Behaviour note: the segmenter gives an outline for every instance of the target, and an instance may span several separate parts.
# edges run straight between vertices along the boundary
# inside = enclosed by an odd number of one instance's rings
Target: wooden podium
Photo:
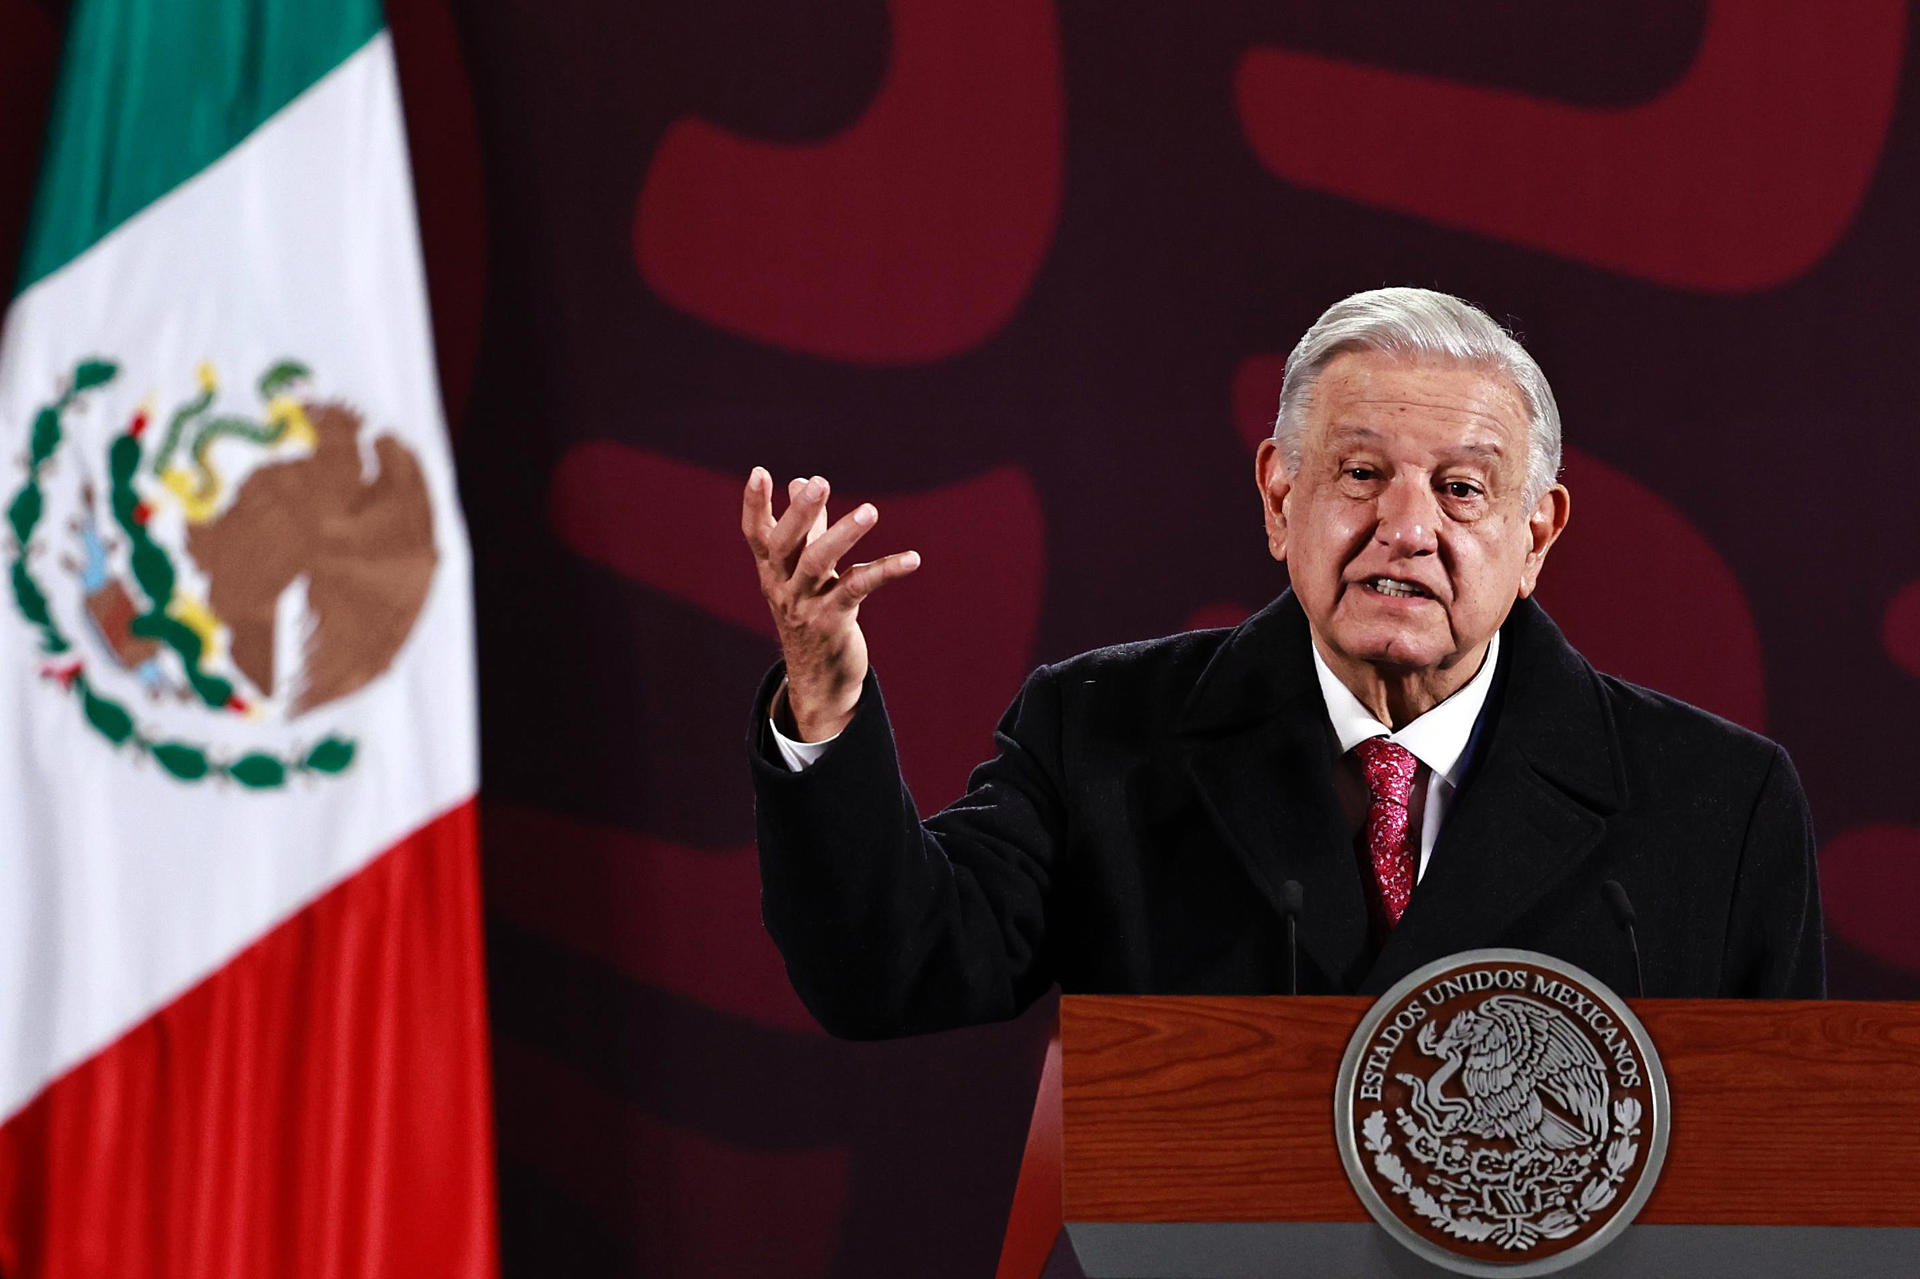
[[[1048,1057],[998,1274],[999,1279],[1038,1279],[1063,1225],[1088,1279],[1239,1279],[1254,1276],[1421,1276],[1447,1273],[1404,1250],[1371,1221],[1348,1180],[1334,1142],[1332,1094],[1342,1053],[1372,1000],[1358,997],[1067,997],[1061,999],[1059,1035]],[[1920,1276],[1920,1004],[1840,1001],[1629,1000],[1654,1042],[1669,1080],[1673,1117],[1665,1167],[1635,1224],[1607,1249],[1558,1273],[1569,1276]]]

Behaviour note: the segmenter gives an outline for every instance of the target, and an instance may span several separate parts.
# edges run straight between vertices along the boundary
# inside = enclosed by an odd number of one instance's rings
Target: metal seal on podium
[[[1396,1240],[1429,1261],[1459,1273],[1481,1276],[1540,1276],[1589,1258],[1625,1230],[1652,1191],[1665,1156],[1671,1118],[1666,1080],[1650,1037],[1623,1000],[1588,973],[1542,953],[1482,948],[1426,965],[1401,981],[1372,1007],[1347,1045],[1334,1093],[1336,1138],[1349,1178],[1371,1215]]]

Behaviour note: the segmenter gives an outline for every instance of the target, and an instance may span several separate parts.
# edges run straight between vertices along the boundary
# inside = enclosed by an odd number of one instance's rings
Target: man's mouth
[[[1375,593],[1394,598],[1419,598],[1430,599],[1434,598],[1431,592],[1415,584],[1381,576],[1363,579],[1363,585]]]

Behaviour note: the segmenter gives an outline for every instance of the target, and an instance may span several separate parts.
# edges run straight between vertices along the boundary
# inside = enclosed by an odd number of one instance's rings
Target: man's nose
[[[1403,476],[1392,480],[1378,498],[1375,538],[1396,556],[1429,555],[1438,549],[1437,533],[1439,510],[1437,499],[1424,482]]]

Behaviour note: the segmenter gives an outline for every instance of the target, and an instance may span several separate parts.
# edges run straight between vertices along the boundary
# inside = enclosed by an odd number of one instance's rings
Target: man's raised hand
[[[751,470],[743,495],[742,530],[755,558],[761,589],[775,620],[787,666],[787,702],[802,741],[820,741],[837,735],[851,720],[869,664],[865,640],[857,621],[859,604],[883,583],[913,572],[920,564],[918,553],[909,550],[859,564],[840,574],[837,565],[878,520],[877,509],[866,503],[829,525],[827,511],[829,485],[822,476],[793,480],[788,487],[789,506],[776,521],[773,511],[773,479],[763,467]]]

